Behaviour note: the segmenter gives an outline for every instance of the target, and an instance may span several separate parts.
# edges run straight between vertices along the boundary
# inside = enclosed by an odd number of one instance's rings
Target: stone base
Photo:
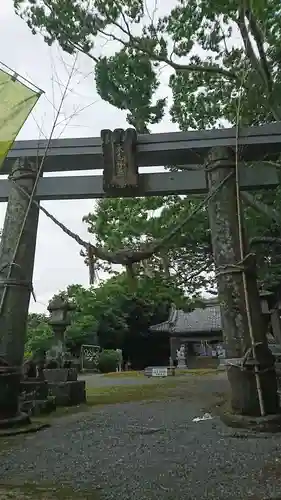
[[[235,414],[230,412],[220,413],[221,420],[229,427],[249,430],[257,432],[273,433],[281,431],[281,414],[269,415],[262,417],[250,417],[242,415]]]
[[[257,384],[255,374],[252,370],[248,369],[244,370],[240,369],[239,365],[230,364],[228,359],[227,366],[227,374],[231,389],[231,408],[233,413],[238,415],[253,416],[254,418],[260,415],[260,406],[257,389]],[[263,398],[264,410],[267,415],[278,415],[280,410],[279,399],[277,392],[277,384],[275,372],[273,370],[261,371],[259,377]]]
[[[21,378],[21,372],[19,367],[11,367],[6,364],[1,364],[6,362],[0,358],[0,429],[24,425],[30,418],[26,415],[21,413],[19,409],[20,382]]]
[[[84,380],[79,380],[75,381],[70,381],[54,383],[49,383],[48,386],[52,394],[56,400],[56,406],[72,406],[87,402],[86,401],[86,397],[85,382]]]
[[[217,368],[220,371],[226,371],[227,367],[226,363],[226,359],[224,358],[220,358],[219,360],[219,364]]]
[[[12,428],[16,428],[27,425],[31,422],[30,421],[29,415],[25,413],[19,412],[16,416],[8,418],[0,419],[0,430]]]
[[[187,365],[184,363],[179,363],[177,367],[179,369],[187,369]]]
[[[54,411],[56,410],[56,401],[55,397],[48,397],[48,399],[42,400],[40,400],[24,401],[21,406],[21,409],[30,416],[37,416],[49,414]]]
[[[28,395],[32,393],[33,391],[35,394],[35,399],[38,400],[43,400],[47,399],[48,393],[48,383],[44,380],[32,379],[28,379],[20,382],[20,390],[22,395],[24,393]]]

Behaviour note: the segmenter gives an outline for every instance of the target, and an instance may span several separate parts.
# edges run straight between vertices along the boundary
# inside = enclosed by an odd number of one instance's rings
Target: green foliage
[[[148,131],[147,124],[153,124],[157,123],[163,118],[166,101],[166,99],[158,99],[155,105],[152,105],[152,98],[159,86],[151,61],[144,55],[139,55],[136,51],[132,50],[128,51],[123,49],[116,55],[109,58],[103,57],[100,59],[96,67],[96,84],[102,99],[121,109],[130,109],[130,113],[127,116],[127,121],[139,131],[144,132]]]
[[[25,355],[29,354],[29,358],[31,353],[34,357],[39,356],[45,351],[49,349],[53,335],[51,327],[49,326],[47,317],[43,314],[37,314],[33,313],[28,316],[27,330],[27,334],[25,346]]]
[[[136,290],[132,291],[127,275],[123,273],[113,277],[98,287],[92,287],[86,289],[79,285],[70,286],[58,294],[73,303],[76,307],[71,316],[71,323],[66,330],[66,343],[69,348],[78,348],[83,344],[99,344],[105,349],[114,349],[123,347],[126,335],[148,333],[150,326],[166,320],[172,304],[180,308],[192,309],[192,303],[185,298],[180,288],[176,286],[172,279],[164,279],[160,273],[152,279],[142,275],[137,282]],[[25,348],[26,354],[31,353],[35,356],[50,348],[53,335],[52,330],[48,323],[48,319],[45,315],[29,314],[27,337]]]
[[[227,124],[254,125],[281,119],[281,5],[279,0],[257,0],[253,2],[236,0],[176,0],[165,5],[165,12],[154,6],[149,13],[143,0],[51,0],[14,0],[16,12],[24,18],[33,33],[41,32],[49,45],[56,41],[69,53],[80,51],[88,55],[95,64],[95,79],[97,91],[102,98],[118,108],[128,111],[127,120],[140,132],[148,131],[150,125],[160,122],[169,105],[170,118],[182,130],[208,128]],[[90,214],[85,218],[90,232],[96,235],[99,243],[115,250],[120,246],[138,247],[141,242],[163,236],[180,211],[187,211],[199,201],[195,199],[182,200],[177,196],[153,200],[101,200],[95,214]],[[213,285],[200,270],[212,270],[211,247],[206,213],[202,212],[185,227],[165,256],[170,273],[177,277],[177,285],[184,287],[188,293],[196,293],[201,289]],[[266,285],[281,276],[280,249],[257,247],[260,281]],[[258,215],[251,209],[246,209],[246,220],[250,236],[278,234],[279,228]],[[257,194],[257,199],[268,200],[279,210],[279,192]],[[150,266],[156,274],[165,268],[163,256],[154,257]],[[107,55],[98,51],[100,37],[107,40]],[[160,216],[154,216],[147,220],[148,211],[163,208]],[[166,78],[173,98],[167,104]],[[137,272],[144,273],[144,269],[140,266]]]
[[[136,123],[149,124],[162,119],[165,100],[158,101],[154,110],[151,103],[161,82],[163,65],[171,69],[170,84],[173,96],[173,102],[170,110],[172,119],[183,129],[211,127],[224,120],[235,123],[237,111],[237,93],[242,85],[243,91],[242,122],[250,124],[272,120],[277,111],[276,104],[280,105],[281,64],[280,51],[281,30],[279,20],[281,8],[279,0],[273,0],[245,3],[244,11],[240,1],[203,0],[175,1],[164,16],[157,7],[149,13],[142,0],[102,0],[85,2],[81,0],[49,0],[43,3],[39,0],[14,0],[16,12],[24,18],[32,31],[42,33],[48,45],[57,40],[65,51],[72,53],[78,50],[87,54],[96,64],[96,85],[101,97],[121,109],[128,109]],[[111,55],[97,54],[99,36],[115,42]]]
[[[106,373],[115,372],[119,361],[119,353],[114,350],[103,350],[100,354],[99,359],[98,368],[101,373]]]
[[[89,232],[95,234],[98,243],[112,250],[122,247],[133,248],[139,248],[144,242],[148,243],[155,239],[161,239],[168,233],[173,220],[189,211],[193,210],[199,200],[188,198],[182,199],[178,196],[169,196],[169,197],[126,199],[106,199],[99,202],[96,211],[85,216],[84,220],[88,225]],[[190,296],[198,295],[201,288],[208,289],[213,289],[213,281],[212,276],[208,275],[203,271],[211,271],[213,267],[208,219],[206,212],[202,211],[191,219],[186,228],[177,235],[169,249],[164,249],[162,253],[153,257],[150,261],[137,266],[138,275],[143,275],[148,272],[149,276],[164,274],[167,266],[172,279],[176,285]],[[110,271],[110,267],[99,264],[104,269]]]
[[[64,294],[65,298],[75,305],[75,309],[71,314],[71,323],[66,330],[66,342],[69,347],[76,346],[80,346],[83,344],[94,344],[98,343],[97,338],[97,321],[95,315],[95,296],[88,290],[79,285],[73,285],[68,287]]]
[[[169,225],[178,215],[194,208],[199,200],[187,198],[183,200],[178,197],[174,197],[143,199],[116,199],[100,201],[95,212],[87,215],[84,219],[88,226],[89,232],[95,235],[99,243],[113,250],[120,247],[137,248],[144,242],[162,238],[167,234]],[[213,261],[211,240],[207,212],[203,210],[189,221],[185,229],[175,238],[172,246],[164,252],[174,283],[190,297],[196,298],[202,289],[209,291],[214,290],[214,274],[210,274],[213,270]],[[264,244],[253,247],[257,257],[259,283],[261,288],[270,288],[281,281],[281,261],[280,244]],[[244,205],[245,222],[247,233],[250,239],[254,237],[280,237],[280,225],[275,222],[271,222],[253,209]],[[164,272],[162,255],[156,255],[147,263],[140,264],[137,268],[138,275],[143,276],[148,271],[150,276]],[[278,213],[281,213],[281,199],[279,189],[255,193],[255,198],[266,203]],[[100,263],[100,268],[110,271],[110,267]],[[150,211],[151,218],[147,219]],[[162,213],[158,213],[162,207]]]
[[[177,307],[192,308],[192,304],[185,299],[181,290],[171,281],[164,279],[160,274],[152,279],[143,276],[138,280],[136,291],[132,291],[126,274],[121,274],[110,279],[97,288],[93,287],[86,289],[78,285],[70,287],[63,293],[78,306],[72,317],[72,322],[66,331],[66,337],[68,344],[72,342],[76,345],[87,343],[95,344],[99,343],[104,349],[114,349],[122,347],[126,334],[134,331],[147,333],[150,326],[166,320],[172,303],[176,304]]]
[[[261,288],[268,289],[273,288],[281,282],[281,249],[280,244],[269,244],[264,243],[253,247],[253,249],[256,253],[257,257],[258,273],[259,282]],[[269,221],[269,219],[258,213],[253,208],[245,206],[244,210],[248,233],[249,237],[271,237],[280,238],[280,224],[274,221]],[[275,209],[277,214],[281,214],[281,194],[280,187],[276,190],[268,190],[263,192],[255,193],[255,199],[267,204],[271,209]]]

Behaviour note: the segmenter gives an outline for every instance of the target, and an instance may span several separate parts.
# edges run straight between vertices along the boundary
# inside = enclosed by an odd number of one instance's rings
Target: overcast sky
[[[39,35],[32,35],[25,22],[15,15],[12,0],[5,0],[1,2],[0,17],[0,61],[31,81],[44,91],[32,115],[27,121],[18,138],[23,139],[38,139],[49,135],[53,125],[55,114],[53,105],[58,106],[64,86],[73,65],[73,59],[56,46],[50,48]],[[40,214],[34,274],[34,286],[37,302],[31,301],[30,309],[35,312],[44,311],[48,302],[52,295],[70,284],[77,283],[88,286],[88,271],[79,255],[80,247],[42,214]],[[70,137],[99,136],[102,128],[126,128],[125,114],[100,99],[95,90],[92,61],[85,56],[80,55],[76,64],[75,74],[65,101],[59,121],[61,123],[55,130],[54,137]],[[87,238],[87,229],[81,217],[94,209],[95,202],[91,200],[67,201],[45,202],[44,206],[68,227],[80,234],[83,238]],[[176,130],[167,117],[159,126],[154,127],[153,132],[160,132]],[[170,94],[167,85],[168,75],[164,73],[162,92],[166,95]],[[0,228],[3,226],[6,204],[0,204]],[[113,50],[108,45],[102,50]]]

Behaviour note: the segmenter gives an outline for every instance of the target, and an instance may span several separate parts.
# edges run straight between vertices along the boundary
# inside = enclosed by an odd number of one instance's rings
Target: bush
[[[119,353],[114,350],[103,350],[100,355],[99,358],[98,367],[100,372],[103,373],[107,373],[116,371],[119,359]]]

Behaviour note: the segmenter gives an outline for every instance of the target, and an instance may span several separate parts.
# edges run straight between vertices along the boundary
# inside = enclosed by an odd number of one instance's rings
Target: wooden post
[[[31,292],[39,212],[39,208],[32,203],[25,221],[29,198],[17,186],[21,187],[30,195],[34,186],[37,173],[37,169],[25,159],[18,159],[15,164],[11,176],[12,183],[0,245],[0,302],[1,306],[0,315],[0,423],[8,421],[21,420],[18,409],[21,373],[23,359],[27,320]]]
[[[277,413],[279,406],[276,377],[273,358],[267,346],[264,323],[262,319],[261,308],[256,278],[255,258],[254,254],[249,254],[245,260],[241,263],[237,209],[237,202],[235,176],[235,159],[233,151],[225,147],[211,149],[207,162],[206,173],[209,187],[211,191],[225,180],[224,184],[209,202],[208,207],[214,257],[217,275],[217,280],[222,319],[223,332],[227,359],[228,357],[227,371],[231,389],[231,403],[233,411],[242,415],[260,415],[260,405],[258,395],[256,378],[254,372],[255,358],[252,347],[252,341],[249,329],[243,280],[243,272],[245,272],[249,299],[249,307],[254,336],[255,351],[258,362],[258,366],[261,371],[260,378],[261,392],[266,415]]]

